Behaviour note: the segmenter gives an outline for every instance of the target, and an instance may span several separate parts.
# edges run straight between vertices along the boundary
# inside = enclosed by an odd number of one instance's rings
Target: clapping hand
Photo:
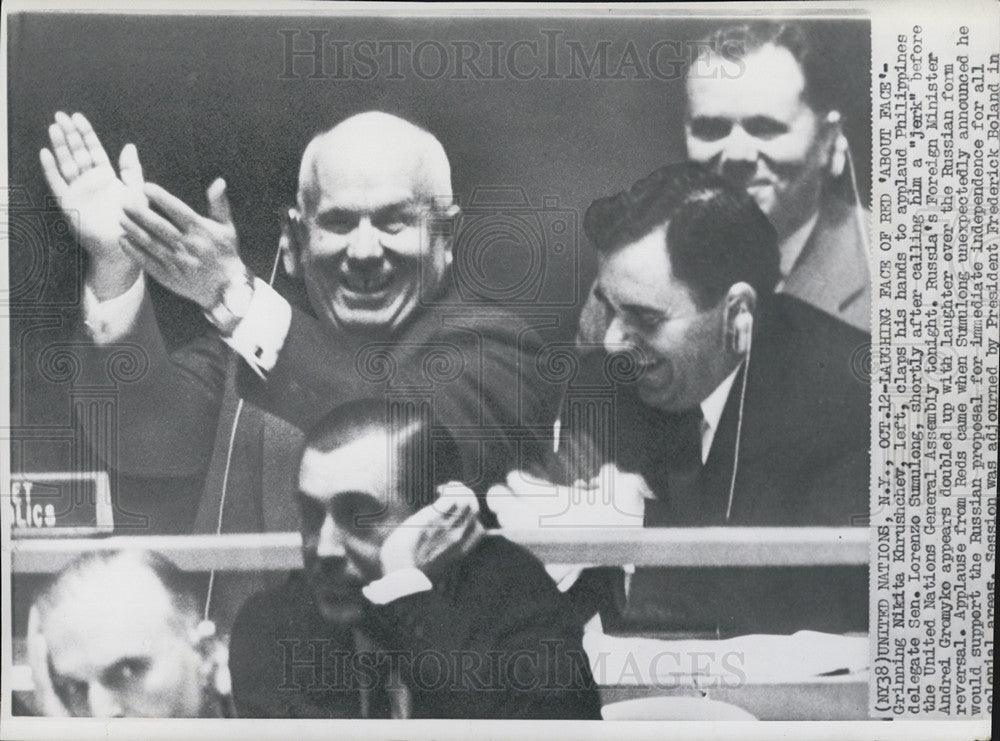
[[[176,294],[193,301],[206,311],[216,305],[224,289],[230,282],[243,279],[246,269],[239,256],[238,239],[226,193],[226,183],[221,178],[215,180],[207,190],[208,217],[201,216],[182,201],[158,185],[146,184],[144,191],[150,204],[131,204],[127,206],[121,224],[125,234],[120,244],[154,279]],[[154,211],[150,206],[155,206],[159,212]]]
[[[52,149],[45,148],[40,151],[40,161],[46,181],[77,234],[78,239],[90,257],[88,282],[101,300],[119,295],[129,288],[139,276],[140,263],[120,247],[119,240],[124,234],[121,224],[126,203],[142,207],[147,204],[143,191],[143,175],[135,145],[126,144],[119,157],[120,178],[115,172],[104,149],[89,122],[81,113],[68,114],[57,112],[48,132]]]

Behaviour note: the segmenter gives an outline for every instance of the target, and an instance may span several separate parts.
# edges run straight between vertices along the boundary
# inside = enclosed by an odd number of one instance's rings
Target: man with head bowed
[[[855,355],[868,349],[871,337],[803,301],[773,290],[780,273],[775,229],[746,190],[694,163],[684,163],[660,168],[621,193],[595,201],[585,214],[584,229],[598,256],[597,296],[609,318],[601,356],[626,352],[635,360],[635,377],[610,382],[601,357],[586,383],[604,387],[614,416],[581,432],[592,436],[604,461],[614,461],[622,471],[641,474],[652,493],[644,508],[645,526],[847,526],[867,524],[869,485],[869,385],[855,369]],[[810,569],[757,570],[675,569],[655,572],[652,583],[641,572],[633,582],[633,597],[647,596],[647,617],[660,627],[711,632],[782,632],[808,628],[820,630],[863,630],[866,623],[867,573],[844,573],[825,579]],[[510,477],[508,487],[490,492],[491,501],[502,497],[532,505],[517,477]],[[737,594],[749,595],[737,611],[728,600]]]
[[[225,645],[217,639],[211,625],[201,620],[200,603],[193,592],[190,578],[166,557],[151,551],[100,551],[82,555],[61,570],[35,601],[30,611],[27,638],[28,658],[34,685],[35,710],[41,715],[108,718],[127,717],[233,717]]]
[[[203,217],[161,187],[144,181],[134,146],[124,147],[117,176],[88,121],[80,114],[58,114],[50,130],[52,149],[41,152],[46,178],[65,209],[79,213],[79,236],[89,258],[83,313],[95,372],[112,346],[131,342],[142,348],[151,366],[147,375],[121,388],[119,447],[113,465],[124,490],[155,492],[130,503],[154,518],[153,529],[191,530],[212,531],[221,517],[224,530],[290,529],[296,522],[279,493],[293,477],[294,455],[302,433],[333,406],[353,398],[403,390],[434,397],[435,415],[444,424],[467,430],[461,445],[473,486],[484,486],[503,472],[521,437],[546,429],[555,417],[555,395],[539,380],[531,359],[539,338],[503,307],[478,305],[474,312],[462,307],[452,269],[452,236],[459,209],[452,193],[450,165],[442,145],[431,133],[397,116],[373,111],[354,115],[311,140],[302,157],[296,203],[285,215],[279,244],[286,272],[304,284],[309,308],[296,308],[244,265],[223,179],[208,187],[208,215]],[[149,278],[199,306],[212,328],[180,349],[168,349],[161,337],[146,284]]]

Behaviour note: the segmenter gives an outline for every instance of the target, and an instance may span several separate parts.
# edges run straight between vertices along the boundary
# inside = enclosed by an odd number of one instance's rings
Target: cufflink
[[[220,291],[218,300],[214,306],[204,312],[205,318],[224,336],[230,336],[248,312],[254,295],[254,277],[244,265],[242,272],[223,285]]]

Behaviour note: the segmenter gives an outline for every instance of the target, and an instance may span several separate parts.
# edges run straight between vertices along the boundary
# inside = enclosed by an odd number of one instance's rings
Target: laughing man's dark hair
[[[687,285],[697,306],[702,310],[715,305],[736,282],[746,281],[763,297],[771,294],[779,278],[779,256],[775,231],[752,197],[743,190],[695,163],[681,163],[662,167],[637,182],[629,190],[593,202],[584,216],[584,231],[595,248],[602,253],[612,253],[643,238],[660,227],[667,225],[665,245],[673,274]]]

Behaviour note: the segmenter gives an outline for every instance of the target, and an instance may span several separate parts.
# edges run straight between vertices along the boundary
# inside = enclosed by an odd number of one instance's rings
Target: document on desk
[[[803,630],[791,635],[749,635],[726,639],[671,640],[607,635],[597,630],[585,633],[584,642],[596,680],[603,686],[629,685],[665,688],[688,686],[699,688],[737,687],[747,684],[802,682],[823,677],[847,675],[863,675],[870,666],[867,637],[829,634]]]
[[[0,618],[1,739],[179,737],[645,737],[910,737],[985,738],[993,710],[1000,307],[1000,4],[993,0],[841,0],[710,3],[404,3],[231,0],[9,0],[2,5],[5,197],[0,205]],[[737,704],[752,685],[753,702],[717,717],[817,721],[803,726],[672,725],[706,708],[700,690],[727,687],[714,701]],[[824,720],[850,716],[871,721],[840,727]],[[623,700],[601,725],[601,703]],[[583,629],[597,614],[609,634]]]

